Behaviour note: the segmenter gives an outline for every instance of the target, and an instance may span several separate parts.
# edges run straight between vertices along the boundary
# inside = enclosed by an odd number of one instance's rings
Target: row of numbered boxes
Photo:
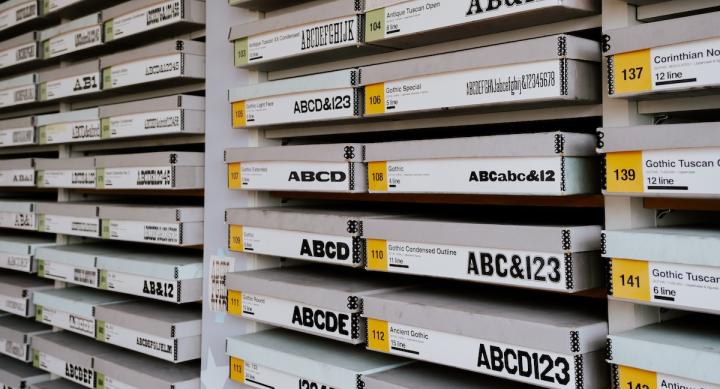
[[[109,55],[96,59],[74,64],[63,68],[22,75],[0,81],[0,108],[5,108],[32,103],[83,97],[87,97],[100,92],[109,94],[116,89],[134,87],[147,87],[148,83],[162,83],[170,85],[203,81],[205,77],[205,43],[188,40],[169,40],[128,51]]]

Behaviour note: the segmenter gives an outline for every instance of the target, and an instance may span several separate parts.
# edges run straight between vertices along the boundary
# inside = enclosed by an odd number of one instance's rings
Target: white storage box
[[[117,352],[94,357],[94,366],[97,373],[97,388],[104,388],[131,387],[138,388],[171,389],[195,389],[200,387],[200,365],[199,361],[180,364],[174,364],[138,354],[133,352]]]
[[[55,246],[55,239],[50,237],[42,236],[19,234],[6,232],[0,235],[0,268],[8,269],[28,273],[35,273],[37,270],[37,252],[42,248]]]
[[[312,388],[362,388],[360,384],[366,375],[408,364],[407,360],[399,358],[370,353],[350,345],[318,339],[284,330],[276,329],[226,339],[226,351],[230,358],[230,378],[237,383],[246,384],[251,387],[291,388],[296,386]]]
[[[201,355],[201,311],[199,306],[175,306],[157,302],[131,302],[97,307],[95,314],[98,321],[96,339],[102,342],[112,344],[167,361],[177,363],[199,359]]]
[[[38,231],[77,236],[96,238],[100,237],[100,220],[98,216],[98,205],[94,203],[77,202],[57,203],[42,202],[37,205],[37,215],[38,220],[37,225]]]
[[[180,246],[193,246],[203,244],[203,207],[192,206],[130,205],[101,205],[99,212],[102,223],[102,237],[106,239]]]
[[[101,90],[100,61],[97,59],[75,64],[62,68],[56,68],[39,73],[39,79],[38,93],[40,101],[47,101],[77,97],[99,92]]]
[[[99,271],[96,267],[96,258],[77,249],[85,246],[83,245],[57,245],[38,249],[36,256],[38,264],[38,275],[42,277],[53,279],[64,282],[93,288],[97,288],[99,283]]]
[[[38,75],[33,73],[2,80],[0,83],[0,108],[4,108],[11,107],[23,104],[33,103],[39,101],[37,91]]]
[[[36,292],[54,288],[54,283],[48,280],[44,280],[35,276],[19,274],[13,274],[3,271],[0,275],[0,310],[23,317],[32,317],[36,314],[33,302],[33,294]]]
[[[14,119],[4,120],[0,121],[0,148],[8,147],[33,145],[37,143],[37,139],[35,135],[35,128],[33,122],[33,117],[26,117]]]
[[[42,57],[38,51],[39,43],[39,34],[33,31],[5,40],[0,43],[0,69],[4,69],[39,60]]]
[[[114,41],[142,33],[152,33],[156,36],[161,33],[161,30],[176,29],[187,32],[188,28],[195,29],[202,28],[205,24],[205,1],[199,0],[130,0],[102,11],[105,42]]]
[[[180,189],[202,189],[204,185],[204,152],[155,152],[151,153],[95,156],[95,165],[97,169],[97,189],[103,189]]]
[[[95,188],[96,182],[95,157],[83,157],[81,158],[53,159],[39,159],[36,163],[37,186],[45,188],[68,188],[72,189],[85,188]]]
[[[39,18],[40,14],[39,4],[38,0],[10,0],[0,4],[0,31],[4,31],[19,25]]]
[[[36,203],[32,201],[16,200],[9,199],[7,200],[0,200],[0,227],[7,228],[25,230],[36,230]]]
[[[225,160],[228,170],[228,188],[233,189],[276,191],[280,190],[295,191],[330,192],[359,193],[367,192],[367,170],[363,162],[365,146],[358,144],[328,144],[322,145],[287,146],[226,149]]]
[[[43,55],[43,59],[48,59],[63,56],[75,52],[99,46],[103,44],[102,35],[101,13],[94,13],[42,31],[40,38],[42,42]]]
[[[594,157],[594,136],[587,134],[554,132],[548,133],[501,135],[477,137],[366,144],[366,160],[368,164],[368,184],[370,193],[435,193],[561,196],[594,193],[600,188],[597,175],[598,164]]]
[[[39,382],[43,382],[51,378],[50,374],[37,369],[26,363],[14,360],[8,357],[0,356],[0,380],[5,388],[30,388],[32,384]]]
[[[101,140],[100,121],[97,107],[88,109],[45,115],[40,115],[36,117],[36,124],[38,128],[38,138],[40,144],[56,144],[94,141]]]
[[[11,315],[0,316],[0,353],[4,354],[10,357],[26,363],[31,362],[30,342],[31,337],[39,334],[52,332],[52,327],[37,322],[30,319],[26,319]],[[1,360],[5,357],[0,357]]]
[[[439,388],[450,389],[527,389],[536,388],[536,386],[522,384],[508,380],[485,376],[480,376],[476,373],[468,372],[425,363],[413,363],[413,364],[363,376],[364,389],[435,389]]]
[[[14,159],[0,160],[0,187],[35,187],[35,168],[36,160],[33,158],[24,158],[20,159]]]

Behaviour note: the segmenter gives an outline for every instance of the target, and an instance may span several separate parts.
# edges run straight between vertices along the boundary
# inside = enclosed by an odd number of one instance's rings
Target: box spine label
[[[57,262],[43,260],[43,277],[47,278],[90,287],[95,288],[98,286],[98,271],[94,268],[88,268],[78,267]]]
[[[104,322],[104,341],[111,344],[122,347],[171,362],[175,362],[175,354],[177,353],[176,346],[174,339],[155,336],[143,333],[113,324]]]
[[[281,161],[254,161],[252,162],[243,162],[240,166],[241,188],[248,190],[277,190],[335,192],[348,192],[355,184],[355,178],[348,162],[305,162],[301,163]]]
[[[293,123],[347,119],[355,117],[359,111],[355,97],[356,93],[353,87],[339,89],[323,90],[266,97],[247,100],[242,104],[233,106],[234,128],[252,127]],[[318,89],[323,87],[319,84]]]
[[[354,250],[354,242],[352,237],[308,233],[304,232],[243,226],[241,231],[242,247],[244,252],[305,260],[309,261],[351,266],[362,263],[362,255],[358,250]]]
[[[552,60],[531,63],[507,65],[466,71],[454,72],[382,83],[383,99],[366,106],[365,113],[370,116],[379,113],[402,113],[449,108],[458,108],[506,103],[514,103],[562,97],[562,89],[561,64],[559,60]],[[380,88],[377,84],[365,88]],[[374,96],[372,91],[365,96]],[[382,110],[375,107],[381,104]]]
[[[15,254],[2,252],[0,255],[0,268],[9,269],[24,272],[32,272],[32,255],[27,255]]]
[[[35,84],[32,84],[9,89],[0,90],[0,107],[8,107],[37,101],[37,88]]]
[[[36,230],[36,214],[32,213],[3,212],[2,212],[0,212],[0,227],[17,229],[28,230]]]
[[[535,158],[462,158],[427,160],[388,161],[384,164],[385,172],[374,171],[372,167],[368,179],[371,192],[403,193],[453,193],[488,194],[563,195],[562,157],[537,157]],[[381,173],[385,184],[378,183],[378,176],[372,173]]]
[[[111,40],[121,38],[149,30],[165,26],[182,20],[184,15],[183,0],[172,0],[159,3],[115,18],[110,21],[112,26],[111,33]]]
[[[178,281],[152,278],[106,270],[103,270],[105,284],[103,285],[103,289],[139,296],[150,298],[156,300],[171,302],[179,302],[179,290]]]
[[[9,49],[0,52],[0,69],[38,59],[37,42],[26,44]]]
[[[463,369],[484,374],[551,388],[560,388],[575,389],[576,385],[575,357],[517,346],[397,324],[375,319],[368,318],[368,349]]]
[[[294,27],[243,38],[248,43],[241,46],[247,49],[246,56],[236,53],[236,64],[241,65],[262,63],[284,58],[327,50],[353,46],[359,43],[358,30],[358,19],[356,15],[345,17]]]
[[[95,188],[96,184],[95,179],[95,169],[83,169],[81,170],[48,170],[42,171],[42,181],[37,183],[40,186],[50,188]]]
[[[101,140],[100,127],[100,120],[90,120],[88,121],[83,121],[62,123],[46,125],[40,127],[39,143],[43,144],[53,144]]]
[[[64,378],[87,388],[94,388],[95,376],[95,372],[90,368],[83,366],[73,364],[56,357],[43,352],[39,352],[38,359],[39,359],[37,367],[41,369]]]
[[[67,312],[49,308],[47,306],[43,306],[41,310],[37,310],[41,315],[40,317],[36,317],[36,320],[46,324],[64,329],[69,331],[90,337],[95,337],[95,319],[91,317],[85,317]]]
[[[61,9],[80,2],[84,0],[43,0],[43,14],[46,14],[57,11]]]
[[[71,235],[75,236],[94,237],[96,238],[100,236],[100,221],[96,218],[87,218],[44,214],[44,221],[41,232],[47,232]]]
[[[294,375],[249,361],[239,361],[242,365],[242,378],[239,373],[234,376],[231,373],[231,379],[237,382],[241,382],[250,387],[261,389],[266,389],[270,387],[277,388],[290,388],[335,389],[337,388],[310,379]]]
[[[361,335],[358,328],[359,314],[357,310],[349,310],[345,312],[341,312],[266,296],[243,292],[241,296],[242,304],[240,316],[265,323],[302,331],[329,338],[337,339],[356,343],[360,341]]]
[[[44,58],[52,58],[103,44],[102,43],[102,28],[99,24],[66,33],[50,39],[43,43],[47,47]]]
[[[112,220],[108,221],[109,229],[108,239],[140,242],[144,242],[162,244],[180,244],[180,236],[181,224],[175,223],[156,223],[136,221],[124,221]]]
[[[0,186],[11,187],[31,187],[35,186],[35,169],[17,169],[15,170],[0,170]]]
[[[0,131],[0,147],[16,146],[25,145],[30,145],[35,144],[34,127],[29,127],[25,128],[21,128],[4,130]]]
[[[97,92],[101,90],[100,77],[100,72],[93,72],[85,74],[53,81],[49,81],[42,84],[40,97],[42,101],[57,99],[70,96],[74,96]]]
[[[175,174],[173,166],[165,166],[163,167],[134,167],[112,168],[104,168],[104,189],[170,189],[174,188]]]
[[[702,40],[612,55],[612,84],[610,89],[615,95],[632,94],[642,94],[654,92],[682,90],[718,86],[720,82],[720,75],[716,69],[716,62],[720,54],[720,37]]]
[[[28,345],[20,343],[13,342],[5,339],[0,339],[0,353],[24,362],[28,362]]]
[[[661,389],[666,388],[709,389],[720,389],[720,385],[716,385],[692,380],[675,376],[637,369],[626,366],[618,366],[619,386],[621,388]]]
[[[127,137],[146,136],[181,132],[183,129],[183,110],[170,110],[168,111],[161,111],[117,116],[108,118],[109,127],[107,133],[103,138],[120,138]]]
[[[109,68],[110,76],[110,85],[103,85],[104,89],[120,87],[167,79],[182,76],[184,72],[184,54],[179,53],[159,57],[151,58],[113,66]]]
[[[532,288],[565,291],[567,262],[573,259],[568,259],[561,253],[546,253],[446,245],[377,240],[368,240],[367,247],[368,269],[406,274],[430,276],[495,284],[519,286]]]
[[[26,317],[28,316],[28,308],[29,300],[26,298],[15,298],[7,296],[0,295],[0,310],[21,316]]]
[[[107,375],[102,375],[98,373],[98,381],[96,389],[136,389],[136,387],[125,383],[121,381],[111,377]]]
[[[16,6],[6,10],[0,14],[0,31],[4,30],[39,16],[38,4],[37,0],[28,0]]]

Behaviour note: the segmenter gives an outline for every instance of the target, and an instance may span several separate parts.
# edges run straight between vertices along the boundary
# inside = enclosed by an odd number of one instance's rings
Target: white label
[[[4,212],[0,212],[0,227],[27,230],[36,230],[36,215],[33,213],[24,213]]]
[[[153,135],[160,134],[174,133],[182,131],[182,110],[169,110],[171,111],[150,112],[130,115],[118,116],[109,118],[109,122],[110,138],[116,138]]]
[[[441,109],[446,107],[455,108],[502,103],[512,103],[546,99],[561,96],[561,76],[559,59],[539,62],[499,66],[467,71],[447,73],[389,82],[384,83],[385,97],[385,114]]]
[[[109,222],[109,239],[139,242],[144,242],[162,244],[170,244],[175,245],[180,244],[180,224],[174,223],[153,223],[137,221],[118,221],[114,220]]]
[[[167,280],[151,278],[130,274],[103,270],[103,283],[101,287],[108,290],[169,302],[179,302],[179,294],[178,281],[174,280]]]
[[[46,144],[51,144],[75,142],[101,140],[101,129],[99,120],[84,121],[61,123],[42,126],[40,132],[41,138],[39,143]]]
[[[353,189],[350,182],[355,180],[351,175],[348,162],[305,162],[267,161],[241,162],[241,189],[256,190],[277,190],[335,192],[346,192]]]
[[[344,119],[355,117],[358,111],[354,88],[337,89],[316,91],[259,98],[245,101],[246,127],[250,127],[279,124]]]
[[[25,272],[32,272],[32,255],[25,255],[6,253],[0,253],[0,268],[15,270]]]
[[[244,382],[247,386],[261,389],[276,388],[286,388],[317,389],[337,389],[331,386],[274,369],[246,361],[244,363]]]
[[[302,331],[330,338],[354,342],[360,338],[360,334],[352,331],[353,323],[357,324],[359,317],[357,312],[340,312],[280,299],[242,292],[242,316],[249,319],[283,327]]]
[[[53,58],[61,55],[78,51],[84,49],[97,46],[102,44],[102,28],[99,24],[70,32],[51,38],[44,44],[49,46],[46,53],[47,58]]]
[[[145,8],[141,9],[125,15],[112,19],[112,39],[117,39],[148,30],[164,26],[181,20],[183,16],[183,9],[182,0],[173,0],[164,2]]]
[[[16,298],[0,295],[0,310],[18,315],[23,317],[27,316],[28,312],[27,310],[29,302],[27,298]]]
[[[48,232],[71,235],[78,236],[92,237],[96,238],[100,236],[100,223],[99,219],[56,215],[50,215],[46,214],[44,217],[44,223],[41,232]]]
[[[76,267],[62,263],[43,260],[43,277],[91,287],[97,287],[98,283],[98,271],[94,268],[88,268]]]
[[[64,329],[72,332],[91,337],[95,337],[95,319],[91,317],[85,317],[58,310],[53,309],[43,306],[42,309],[42,317],[37,319],[46,324]]]
[[[0,339],[0,353],[25,362],[28,362],[28,344],[17,343],[4,339]]]
[[[35,169],[18,169],[16,170],[0,170],[0,186],[11,187],[35,187]]]
[[[297,55],[344,47],[355,46],[358,42],[358,17],[350,16],[285,29],[254,36],[248,38],[248,64],[260,63]]]
[[[10,89],[0,90],[0,107],[5,107],[28,103],[36,101],[36,85],[32,84],[18,87]]]
[[[656,48],[651,49],[652,91],[664,91],[720,84],[720,72],[716,71],[720,64],[720,37],[706,40]]]
[[[446,333],[397,324],[389,323],[389,335],[390,354],[431,362],[536,385],[549,388],[576,388],[576,374],[573,356],[553,353]]]
[[[45,14],[49,13],[54,12],[62,8],[63,8],[80,2],[84,0],[46,0],[45,5]]]
[[[33,43],[26,44],[19,46],[0,52],[0,68],[3,68],[38,59],[37,47],[37,43],[33,42]]]
[[[143,353],[158,358],[168,361],[174,362],[175,342],[173,339],[154,336],[105,322],[104,325],[104,340],[108,343]]]
[[[30,0],[0,13],[0,30],[4,30],[33,18],[39,16],[39,11],[37,5],[37,0]]]
[[[4,130],[0,131],[0,146],[10,146],[31,145],[35,143],[34,129],[32,126],[27,128],[21,128]]]
[[[675,376],[657,373],[657,384],[656,388],[663,389],[720,389],[720,385],[716,385],[692,380]]]
[[[643,151],[643,167],[644,189],[646,193],[680,194],[720,194],[720,148],[699,148],[693,149],[655,150]]]
[[[39,352],[39,368],[64,378],[88,388],[94,388],[94,376],[95,372],[90,368],[78,365],[75,365],[43,352]]]
[[[384,8],[384,17],[385,23],[384,38],[391,38],[413,34],[419,32],[500,17],[532,10],[548,6],[558,6],[558,0],[549,1],[537,0],[530,2],[515,2],[484,0],[467,2],[457,1],[438,1],[430,2],[422,0],[415,0]]]
[[[103,388],[106,389],[137,389],[137,388],[131,385],[126,384],[118,380],[113,378],[106,375],[104,377],[104,384]]]
[[[128,167],[120,168],[104,168],[104,186],[108,189],[172,189],[174,180],[174,169],[170,166],[165,167],[142,167],[132,168]]]
[[[350,266],[361,263],[361,256],[359,252],[353,253],[353,239],[349,237],[309,233],[304,232],[243,226],[242,230],[243,236],[243,248],[245,252],[282,257]]]
[[[96,184],[95,177],[96,173],[94,169],[90,169],[88,170],[46,170],[42,172],[42,176],[43,180],[41,184],[43,187],[50,188],[95,188]]]
[[[75,76],[53,81],[49,81],[44,84],[44,91],[43,100],[51,100],[71,96],[81,95],[100,91],[100,72],[93,72],[81,75]]]
[[[713,267],[696,266],[657,262],[649,262],[650,292],[651,301],[657,303],[690,307],[716,312],[720,312],[720,269]]]
[[[110,68],[111,78],[111,83],[109,87],[113,88],[167,79],[182,76],[184,72],[183,63],[183,54],[172,54],[165,56],[141,60],[113,66]]]
[[[213,312],[227,312],[227,296],[226,277],[227,273],[235,271],[235,258],[223,256],[211,256],[211,268],[208,285],[209,291],[210,307]]]
[[[541,253],[457,246],[387,241],[388,272],[439,277],[496,284],[529,287],[537,289],[566,290],[565,263],[564,254]]]
[[[387,191],[391,193],[447,193],[557,195],[563,194],[561,173],[562,157],[537,157],[535,158],[463,158],[428,160],[387,161]]]

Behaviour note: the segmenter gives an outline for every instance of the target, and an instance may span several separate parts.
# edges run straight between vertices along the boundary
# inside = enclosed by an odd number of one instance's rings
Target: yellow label
[[[643,301],[650,301],[649,268],[648,262],[643,261],[620,259],[612,259],[612,276],[613,296],[621,298]]]
[[[227,165],[228,175],[228,189],[241,189],[241,163],[231,163]]]
[[[368,162],[368,184],[370,192],[388,192],[387,171],[387,162]]]
[[[233,315],[242,316],[242,292],[232,290],[228,290],[227,299],[227,307],[228,313]]]
[[[237,382],[241,383],[245,383],[245,375],[244,360],[234,357],[230,357],[230,361],[229,365],[230,369],[230,379]]]
[[[644,92],[652,90],[651,54],[650,49],[642,50],[615,55],[613,60],[614,78],[614,85],[615,93],[619,94]]]
[[[387,321],[378,320],[376,319],[368,318],[367,329],[368,327],[368,349],[387,353],[390,351],[389,330],[389,326]]]
[[[242,128],[246,126],[246,118],[245,101],[236,102],[232,103],[232,124],[233,128]]]
[[[606,156],[606,172],[607,192],[620,193],[642,193],[644,189],[643,166],[642,168],[643,156],[639,150],[634,152],[628,152],[608,153]]]
[[[369,85],[365,87],[365,114],[368,115],[382,114],[385,113],[385,92],[384,83]]]
[[[388,263],[387,240],[367,239],[367,270],[384,271],[388,271]]]
[[[240,225],[229,225],[229,237],[228,235],[229,242],[229,250],[239,252],[244,252],[243,233],[243,227]]]
[[[657,389],[657,373],[624,366],[618,366],[620,383],[620,388],[645,389]]]

